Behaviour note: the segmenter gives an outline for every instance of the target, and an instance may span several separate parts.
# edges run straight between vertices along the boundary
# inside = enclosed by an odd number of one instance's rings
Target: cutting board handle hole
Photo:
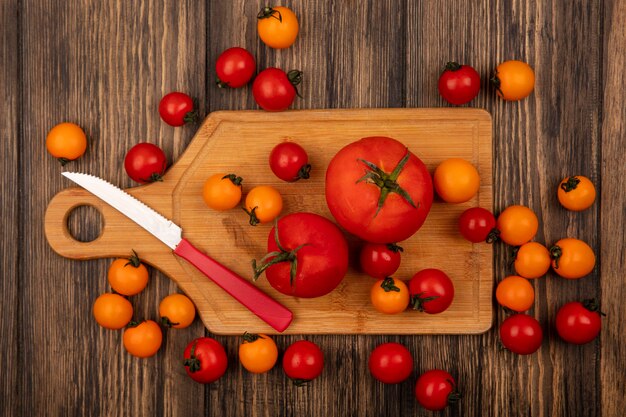
[[[89,242],[93,241],[99,237],[102,231],[104,223],[102,214],[94,207],[87,205],[81,205],[76,207],[68,214],[67,223],[68,232],[76,240],[82,242]]]

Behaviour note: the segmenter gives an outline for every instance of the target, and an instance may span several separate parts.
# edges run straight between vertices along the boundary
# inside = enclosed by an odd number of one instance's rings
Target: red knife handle
[[[264,293],[250,282],[245,280],[241,277],[200,251],[185,239],[182,239],[174,251],[175,254],[190,262],[205,275],[252,312],[276,330],[280,332],[284,331],[292,321],[293,315],[291,311]]]

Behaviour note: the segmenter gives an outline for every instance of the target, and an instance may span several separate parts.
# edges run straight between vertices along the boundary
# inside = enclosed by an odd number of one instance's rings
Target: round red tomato
[[[261,71],[254,80],[252,90],[254,98],[258,105],[263,109],[267,111],[282,111],[287,109],[293,102],[298,92],[295,86],[301,82],[302,78],[302,72],[297,70],[292,70],[287,73],[280,69],[271,67]]]
[[[399,242],[412,236],[423,224],[431,208],[433,197],[433,187],[431,178],[424,163],[397,140],[386,137],[367,137],[345,146],[333,157],[327,169],[325,191],[327,204],[332,214],[339,224],[349,232],[369,242],[380,243]]]
[[[192,99],[189,95],[179,92],[173,92],[164,96],[159,103],[159,113],[163,121],[173,127],[181,126],[187,123],[196,121],[198,116],[196,111],[194,109],[194,104]]]
[[[232,47],[221,53],[216,61],[217,85],[221,88],[229,87],[234,88],[238,88],[247,84],[252,78],[256,69],[256,63],[254,57],[246,49],[239,47]]]
[[[448,62],[438,81],[438,88],[441,96],[450,103],[456,105],[460,105],[468,103],[478,95],[480,88],[480,76],[474,68],[468,65],[460,65],[455,62]]]
[[[414,309],[431,314],[437,314],[446,310],[452,303],[454,296],[454,286],[451,280],[443,271],[436,269],[425,269],[415,274],[409,282],[409,291],[411,298],[411,304]]]
[[[184,364],[187,373],[191,378],[200,383],[210,383],[219,379],[226,371],[228,362],[224,347],[216,340],[209,337],[202,337],[196,339],[189,343],[184,352]]]
[[[492,243],[496,241],[499,232],[496,228],[496,220],[493,214],[488,210],[478,207],[474,207],[464,211],[459,218],[459,230],[463,237],[470,242],[477,243],[483,242]]]
[[[413,359],[411,354],[404,345],[397,343],[385,343],[376,347],[370,355],[368,364],[370,372],[374,378],[384,383],[393,384],[399,383],[407,379],[410,375],[413,369]]]
[[[157,181],[161,181],[167,167],[166,157],[163,151],[156,145],[149,143],[139,143],[131,148],[126,155],[124,162],[125,169],[130,178],[139,183],[147,183]]]
[[[314,343],[306,340],[300,340],[290,345],[284,353],[282,363],[285,374],[294,381],[295,385],[301,385],[316,378],[322,373],[324,365],[324,358],[323,353],[319,347]]]
[[[305,150],[299,145],[293,142],[282,142],[274,147],[271,152],[269,158],[270,167],[273,173],[279,178],[288,182],[293,182],[302,179],[308,179],[310,175],[311,166],[308,162],[308,156]]]
[[[402,247],[392,243],[387,244],[367,243],[362,248],[360,252],[360,265],[363,272],[376,279],[384,279],[393,275],[399,268],[401,261],[401,257]]]
[[[534,318],[525,314],[514,314],[503,321],[499,331],[501,341],[505,348],[515,353],[522,355],[532,354],[540,348],[543,338],[543,331],[538,321]]]
[[[434,369],[426,372],[419,377],[416,383],[415,390],[415,395],[419,404],[427,410],[436,411],[443,410],[450,404],[458,402],[461,398],[461,394],[457,391],[456,382],[450,373],[438,369]]]
[[[583,344],[593,341],[598,335],[601,328],[601,313],[598,305],[595,300],[589,299],[582,302],[571,302],[564,305],[559,309],[556,318],[556,328],[559,335],[562,339],[570,343],[577,344]]]
[[[328,219],[313,213],[294,213],[283,217],[278,221],[277,226],[272,228],[268,237],[268,258],[262,260],[260,266],[253,262],[255,280],[265,271],[268,280],[272,287],[284,294],[298,297],[309,298],[322,296],[333,290],[343,280],[348,268],[348,245],[340,229]]]

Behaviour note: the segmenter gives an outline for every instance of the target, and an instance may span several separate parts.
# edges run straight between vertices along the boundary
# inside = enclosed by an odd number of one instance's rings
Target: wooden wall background
[[[412,393],[416,376],[397,386],[382,386],[369,376],[366,365],[369,352],[382,341],[401,341],[415,354],[416,372],[439,366],[453,371],[465,395],[458,408],[447,409],[443,416],[621,416],[626,408],[625,287],[625,183],[624,178],[625,123],[626,3],[618,0],[473,0],[469,1],[339,0],[285,1],[300,16],[301,34],[295,46],[285,51],[269,50],[257,39],[255,17],[261,1],[178,1],[104,2],[84,0],[1,0],[0,5],[0,125],[2,261],[0,340],[2,415],[329,416],[432,415],[418,407]],[[484,88],[472,104],[492,112],[494,124],[495,212],[511,204],[527,204],[540,215],[539,242],[553,242],[568,234],[588,241],[600,256],[594,274],[574,283],[550,276],[535,283],[537,298],[533,312],[544,326],[546,338],[539,353],[521,358],[498,348],[497,326],[505,315],[498,309],[493,330],[481,336],[421,336],[409,337],[323,336],[309,337],[325,350],[327,362],[323,376],[303,390],[292,387],[278,366],[267,375],[253,376],[243,371],[236,359],[237,338],[217,337],[225,345],[232,364],[223,380],[208,386],[198,385],[187,377],[179,360],[187,342],[206,333],[199,321],[186,330],[168,332],[163,349],[151,360],[137,360],[124,352],[120,332],[104,331],[91,319],[92,300],[107,289],[107,260],[78,262],[60,258],[48,247],[43,234],[43,212],[50,198],[67,184],[60,175],[60,165],[45,152],[45,133],[59,121],[73,121],[84,127],[90,140],[87,154],[72,165],[126,187],[131,185],[121,166],[127,148],[145,139],[160,145],[172,161],[182,153],[194,133],[194,126],[173,129],[160,121],[156,108],[161,95],[172,90],[186,91],[199,99],[201,112],[256,108],[249,89],[222,91],[214,86],[214,60],[224,48],[243,45],[255,53],[259,67],[299,68],[306,73],[295,108],[406,107],[446,106],[436,91],[436,80],[444,62],[454,59],[474,65],[486,81],[496,62],[517,58],[531,63],[537,74],[536,93],[520,103],[504,103]],[[559,304],[589,296],[600,298],[606,313],[600,338],[582,348],[562,343],[552,326]],[[584,174],[595,182],[601,195],[593,208],[580,214],[561,209],[554,195],[559,179],[569,174]],[[132,300],[137,314],[154,315],[160,299],[177,289],[168,279],[154,270],[147,290]],[[85,208],[70,219],[73,232],[85,240],[98,235],[98,214]],[[510,274],[507,251],[496,245],[495,280]],[[279,337],[279,347],[284,348],[297,337]]]

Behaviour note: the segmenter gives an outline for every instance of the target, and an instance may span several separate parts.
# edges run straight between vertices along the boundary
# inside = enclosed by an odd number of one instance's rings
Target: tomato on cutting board
[[[338,227],[327,219],[319,215],[311,213],[293,213],[279,219],[275,227],[271,229],[268,238],[267,255],[258,262],[253,261],[254,279],[258,279],[264,271],[267,278],[272,287],[283,294],[306,298],[311,298],[325,295],[337,287],[344,277],[348,268],[348,246],[344,236]]]
[[[399,141],[388,137],[368,137],[349,144],[340,150],[332,159],[326,172],[325,192],[327,204],[332,215],[344,229],[368,242],[379,243],[399,242],[409,238],[422,226],[431,208],[433,197],[432,181],[424,163]]]
[[[267,223],[272,221],[277,218],[283,208],[283,201],[281,195],[274,187],[268,186],[258,186],[250,190],[245,199],[244,210],[249,216],[249,221],[250,225],[255,226],[260,223]]]
[[[228,361],[226,353],[222,345],[215,339],[208,337],[200,337],[190,342],[187,346],[183,354],[184,360],[183,364],[187,373],[194,381],[205,384],[213,382],[222,377],[226,371],[228,365]]]
[[[420,271],[413,276],[409,282],[409,291],[411,298],[411,305],[413,309],[430,314],[438,314],[448,309],[454,298],[454,286],[450,278],[443,271],[432,268],[428,268]]]
[[[108,280],[113,290],[122,295],[130,296],[138,294],[147,286],[149,275],[147,268],[141,262],[136,252],[133,249],[133,254],[129,259],[124,258],[116,259],[109,267],[107,275]]]
[[[167,162],[165,154],[162,149],[155,145],[150,143],[139,143],[131,148],[125,156],[124,165],[126,171],[130,178],[137,182],[143,184],[157,181],[161,181],[167,167]]]
[[[307,179],[310,177],[311,165],[308,161],[308,156],[305,150],[298,144],[293,142],[285,141],[275,146],[272,150],[269,157],[269,164],[272,171],[277,177],[284,181],[293,182],[303,179]]]
[[[202,193],[203,199],[206,205],[214,210],[223,211],[231,209],[238,205],[242,196],[242,185],[243,179],[235,174],[230,174],[218,173],[209,177],[204,184]]]
[[[376,279],[383,279],[392,276],[399,268],[401,261],[401,253],[404,248],[392,243],[385,244],[371,243],[366,243],[361,249],[359,258],[361,270],[368,275]]]
[[[436,193],[444,201],[448,203],[462,203],[468,201],[474,197],[478,191],[480,186],[480,176],[473,164],[461,158],[451,158],[440,163],[435,170],[433,177],[433,182]]]
[[[459,218],[459,230],[462,236],[467,240],[473,243],[478,243],[483,242],[492,243],[498,240],[499,231],[496,227],[496,220],[493,214],[489,211],[483,208],[477,207],[473,207],[464,211]]]
[[[370,293],[370,297],[372,304],[377,311],[386,314],[397,314],[405,311],[409,303],[409,291],[406,285],[403,281],[389,277],[378,281],[372,286]]]

